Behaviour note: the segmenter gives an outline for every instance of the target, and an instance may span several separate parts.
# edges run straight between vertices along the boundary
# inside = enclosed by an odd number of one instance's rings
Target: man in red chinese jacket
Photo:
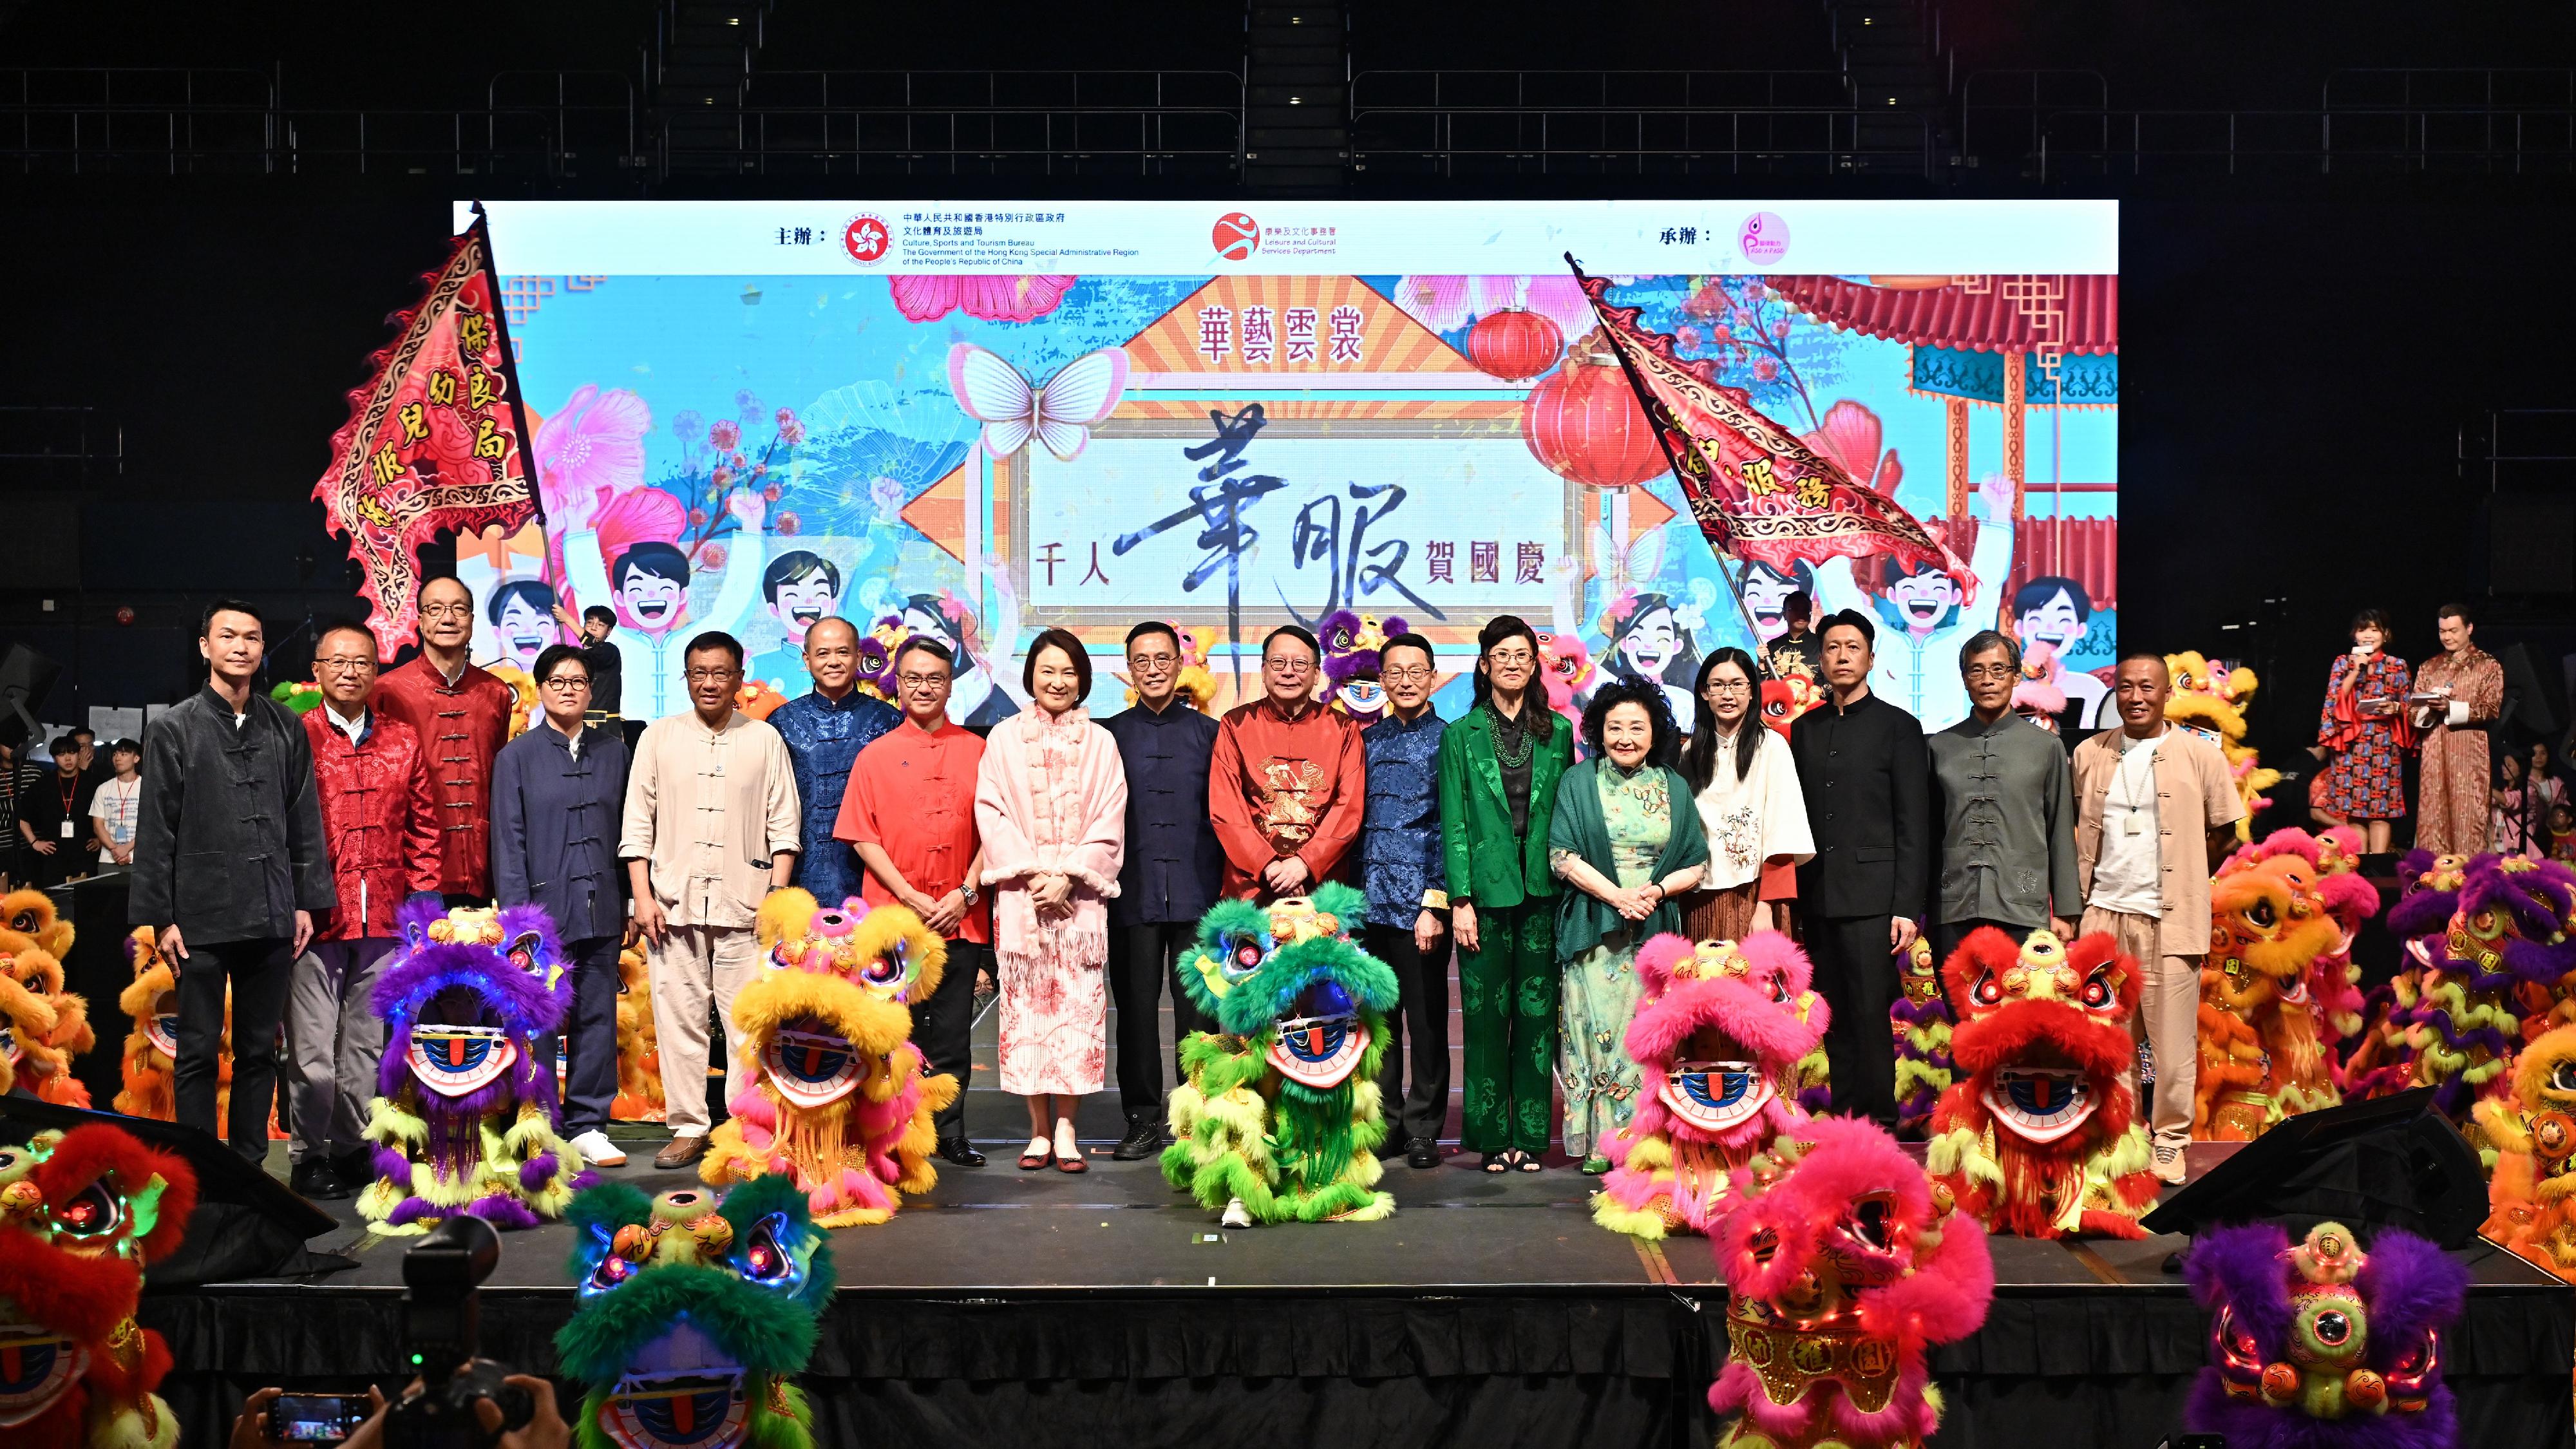
[[[421,655],[381,676],[373,699],[377,712],[408,727],[421,741],[427,760],[440,835],[438,889],[454,904],[489,904],[492,896],[489,841],[489,786],[493,759],[506,740],[514,696],[509,686],[467,661],[475,611],[471,592],[455,578],[439,578],[422,586],[419,607]]]
[[[396,913],[409,894],[439,889],[439,835],[426,756],[414,731],[366,704],[379,674],[374,635],[354,622],[329,625],[316,641],[313,668],[325,700],[301,719],[312,750],[324,836],[334,877],[336,905],[295,967],[286,1006],[293,1053],[293,1160],[289,1186],[310,1199],[345,1198],[371,1178],[364,1131],[385,1040],[385,1024],[375,1013],[371,997],[378,972],[397,944]]]
[[[1263,649],[1263,698],[1231,709],[1219,725],[1209,771],[1210,812],[1225,859],[1222,890],[1229,896],[1263,901],[1306,894],[1320,881],[1341,878],[1365,810],[1364,751],[1359,731],[1347,717],[1325,708],[1314,696],[1320,650],[1312,633],[1295,626],[1282,626],[1265,638]]]

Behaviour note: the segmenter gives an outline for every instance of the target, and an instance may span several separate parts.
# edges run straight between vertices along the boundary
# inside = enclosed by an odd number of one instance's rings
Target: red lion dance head
[[[1634,1120],[1610,1136],[1605,1149],[1616,1165],[1594,1201],[1595,1219],[1605,1227],[1652,1238],[1677,1229],[1705,1233],[1723,1208],[1731,1174],[1766,1141],[1801,1124],[1802,1061],[1817,1053],[1830,1011],[1811,987],[1812,968],[1806,955],[1783,934],[1757,931],[1741,943],[1711,940],[1694,944],[1675,934],[1657,935],[1640,948],[1636,962],[1644,996],[1625,1037],[1625,1049],[1642,1071]]]
[[[1708,1398],[1713,1410],[1742,1415],[1720,1443],[1781,1449],[1829,1442],[1858,1448],[1918,1444],[1934,1430],[1939,1415],[1926,1364],[1928,1346],[1968,1337],[1983,1324],[1992,1297],[1993,1270],[1984,1231],[1949,1205],[1910,1157],[1882,1130],[1864,1121],[1819,1116],[1781,1138],[1737,1173],[1737,1196],[1711,1245],[1728,1288],[1729,1358]]]
[[[145,1266],[178,1248],[197,1195],[194,1176],[181,1159],[150,1149],[114,1126],[88,1125],[64,1134],[43,1134],[26,1147],[0,1149],[0,1440],[18,1449],[77,1449],[93,1443],[168,1449],[178,1441],[177,1420],[153,1392],[173,1364],[163,1340],[134,1322]]]
[[[1999,928],[1972,931],[1944,965],[1944,977],[1957,1019],[1951,1049],[1958,1077],[1935,1111],[1926,1167],[1988,1229],[2034,1238],[2093,1233],[2130,1238],[2145,1236],[2134,1220],[2152,1204],[2157,1190],[2148,1141],[2135,1121],[2134,1092],[2124,1077],[2136,1055],[2129,1027],[2141,991],[2138,968],[2105,933],[2088,934],[2069,946],[2047,931],[2033,931],[2019,947]]]

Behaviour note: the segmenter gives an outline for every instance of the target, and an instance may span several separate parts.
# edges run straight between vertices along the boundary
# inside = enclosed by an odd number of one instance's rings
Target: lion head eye
[[[1992,972],[1988,971],[1980,976],[1971,991],[1971,998],[1980,1005],[1991,1007],[2000,1004],[2004,997],[2003,987]]]
[[[2101,972],[2096,972],[2085,979],[2080,990],[2080,1001],[2087,1010],[2099,1011],[2109,1008],[2116,1000],[2116,993],[2107,975]]]

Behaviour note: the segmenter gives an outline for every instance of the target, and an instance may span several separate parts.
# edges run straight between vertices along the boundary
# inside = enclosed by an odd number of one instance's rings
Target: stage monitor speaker
[[[338,1230],[340,1223],[205,1131],[175,1123],[61,1106],[14,1094],[0,1097],[0,1140],[22,1143],[39,1131],[101,1123],[123,1129],[147,1144],[182,1156],[197,1175],[200,1198],[179,1251],[148,1270],[153,1290],[261,1278],[302,1277],[356,1266],[349,1258],[307,1251],[306,1240]]]
[[[2555,670],[2543,669],[2527,643],[2515,642],[2496,652],[2504,677],[2504,697],[2507,702],[2506,721],[2555,743],[2569,724],[2564,681]]]
[[[2453,1250],[2473,1240],[2488,1211],[2484,1176],[2477,1153],[2432,1105],[2433,1088],[2421,1089],[2286,1118],[2140,1220],[2149,1232],[2194,1233],[2209,1226],[2273,1219],[2297,1225],[2337,1220],[2358,1229],[2384,1225],[2400,1227]]]
[[[36,739],[40,733],[35,712],[44,708],[45,700],[62,672],[60,664],[24,645],[12,643],[0,657],[0,745],[18,747]]]

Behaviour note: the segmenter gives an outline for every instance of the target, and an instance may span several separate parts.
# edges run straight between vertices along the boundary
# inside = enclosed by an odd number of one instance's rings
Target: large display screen
[[[483,604],[477,656],[525,665],[585,606],[614,609],[630,718],[685,708],[679,648],[701,630],[726,629],[746,644],[752,674],[790,697],[806,689],[802,636],[825,615],[936,632],[963,651],[955,717],[987,723],[1021,707],[1021,652],[1036,630],[1061,624],[1093,647],[1095,713],[1119,708],[1121,641],[1148,617],[1182,625],[1215,679],[1214,710],[1257,690],[1261,636],[1349,610],[1383,633],[1399,620],[1437,645],[1444,715],[1463,708],[1477,629],[1495,613],[1518,613],[1547,634],[1560,706],[1615,671],[1665,683],[1684,722],[1699,661],[1716,648],[1767,644],[1792,590],[1878,619],[1880,689],[1937,728],[1965,714],[1957,648],[1977,628],[2005,627],[2036,648],[2030,673],[2090,724],[2116,649],[2117,212],[2096,201],[1776,201],[1605,202],[500,202],[488,206],[547,521],[459,544],[459,570]],[[1691,359],[1931,526],[1962,562],[1952,573],[1837,559],[1785,572],[1717,558],[1701,533],[1563,258],[1568,252]]]

